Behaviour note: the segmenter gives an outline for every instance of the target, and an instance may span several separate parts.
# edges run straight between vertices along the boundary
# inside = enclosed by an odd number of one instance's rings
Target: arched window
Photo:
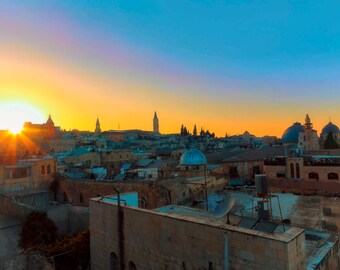
[[[41,174],[44,175],[45,173],[45,165],[42,165],[41,168]]]
[[[295,178],[294,169],[294,164],[292,163],[290,163],[290,172],[291,178]]]
[[[296,163],[296,178],[300,178],[300,170],[299,163]]]
[[[81,192],[79,195],[79,202],[82,203],[84,202],[83,198],[83,194]]]
[[[113,252],[111,252],[110,255],[110,270],[118,270],[119,268],[118,262],[118,258],[116,254]]]
[[[51,174],[51,166],[49,163],[47,166],[47,174]]]
[[[339,180],[339,175],[336,173],[328,173],[328,179],[331,180]]]
[[[142,208],[146,209],[147,205],[147,202],[145,198],[143,196],[140,201],[141,201],[141,208]]]
[[[128,270],[137,270],[136,266],[131,260],[128,264]]]
[[[309,173],[309,179],[316,179],[318,181],[319,180],[319,176],[318,173],[314,172],[310,172],[312,173]]]

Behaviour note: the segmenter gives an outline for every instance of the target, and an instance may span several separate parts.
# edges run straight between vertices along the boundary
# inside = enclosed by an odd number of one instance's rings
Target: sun
[[[28,104],[23,103],[19,102],[7,102],[5,103],[0,103],[0,130],[7,130],[14,134],[18,134],[22,131],[24,123],[27,122],[38,123],[42,123],[44,119],[42,113],[38,110]]]

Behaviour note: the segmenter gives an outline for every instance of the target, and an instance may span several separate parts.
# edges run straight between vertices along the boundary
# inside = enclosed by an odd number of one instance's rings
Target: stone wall
[[[312,180],[286,180],[288,179],[275,180],[269,178],[271,192],[289,192],[299,194],[321,195],[334,196],[340,196],[340,183],[336,182],[327,181],[323,182]]]
[[[64,204],[66,205],[61,205],[50,208],[47,213],[49,218],[53,220],[56,225],[58,229],[58,235],[72,234],[86,230],[89,226],[89,210],[87,207],[73,206],[69,204]]]
[[[14,218],[18,220],[23,221],[27,215],[31,213],[35,208],[22,203],[16,201],[15,199],[2,194],[0,194],[0,213]]]
[[[178,217],[163,213],[157,213],[149,210],[127,207],[123,207],[123,218],[122,216],[124,263],[126,267],[132,261],[138,269],[212,269],[216,270],[221,269],[305,269],[304,251],[304,234],[302,229],[293,228],[285,234],[279,235],[268,234],[236,227],[209,222],[188,217]],[[91,265],[93,270],[110,269],[110,254],[114,253],[113,257],[120,258],[118,237],[117,206],[113,204],[100,202],[94,199],[90,203],[91,256]]]
[[[170,199],[168,191],[165,187],[154,182],[142,182],[138,183],[134,182],[117,183],[102,182],[86,181],[62,180],[60,182],[60,186],[58,194],[58,200],[62,202],[65,201],[70,202],[74,205],[88,206],[90,199],[96,197],[101,197],[116,194],[115,188],[122,189],[122,192],[138,192],[139,200],[146,200],[146,208],[152,209],[166,205],[170,204]]]
[[[204,182],[204,177],[201,180],[193,181],[197,184],[191,184],[186,182],[185,179],[180,180],[176,179],[170,179],[162,181],[121,182],[101,182],[87,181],[65,180],[60,181],[58,196],[58,200],[61,202],[70,202],[74,205],[88,206],[89,200],[95,197],[101,197],[116,194],[115,188],[122,189],[123,193],[132,192],[138,192],[141,207],[149,209],[153,209],[171,204],[180,204],[185,201],[192,201],[196,199],[204,197],[204,190],[203,186]],[[207,180],[208,191],[210,192],[223,189],[226,184],[226,179],[222,178],[218,179],[214,177],[208,177]]]

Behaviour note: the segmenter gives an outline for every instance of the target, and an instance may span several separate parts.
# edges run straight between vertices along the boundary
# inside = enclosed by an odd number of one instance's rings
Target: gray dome
[[[322,130],[321,134],[324,135],[326,135],[330,133],[334,133],[332,134],[338,133],[340,132],[339,128],[331,122],[329,122]]]
[[[183,154],[180,160],[180,165],[189,166],[196,166],[205,165],[207,164],[207,160],[204,154],[200,151],[194,148],[193,148],[191,149],[190,149]]]
[[[282,136],[282,143],[292,143],[296,144],[298,143],[299,133],[304,131],[304,126],[297,122],[293,124],[293,125],[286,129]]]

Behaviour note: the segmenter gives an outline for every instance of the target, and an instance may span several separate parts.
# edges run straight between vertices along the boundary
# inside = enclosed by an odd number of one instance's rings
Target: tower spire
[[[155,110],[153,121],[153,131],[155,134],[159,134],[159,121],[157,116],[157,112]]]
[[[100,123],[98,115],[97,114],[96,126],[95,131],[95,133],[98,137],[100,135],[101,131]]]
[[[312,129],[313,128],[313,124],[311,122],[310,118],[308,114],[306,114],[305,123],[305,128],[308,129]]]

